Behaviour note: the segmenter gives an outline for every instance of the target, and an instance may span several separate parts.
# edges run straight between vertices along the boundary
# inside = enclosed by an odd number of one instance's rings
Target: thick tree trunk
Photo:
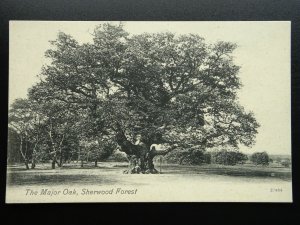
[[[146,160],[147,154],[147,148],[146,150],[145,146],[138,146],[142,148],[141,149],[139,153],[135,155],[128,155],[129,165],[128,170],[125,170],[124,173],[133,174],[146,173],[147,169],[147,158]]]
[[[154,166],[153,159],[155,156],[153,153],[152,155],[150,151],[146,159],[147,163],[147,168],[146,173],[149,174],[147,173],[155,174],[159,173],[155,168]]]
[[[149,173],[153,174],[162,173],[157,170],[156,170],[154,166],[153,160],[155,156],[163,156],[165,155],[174,149],[177,148],[177,145],[174,145],[174,146],[168,149],[162,151],[158,151],[154,148],[156,147],[152,147],[146,156],[146,159],[145,159],[147,163],[147,167],[145,173]]]
[[[55,157],[53,160],[52,158],[52,164],[51,162],[52,167],[50,168],[55,169],[56,166],[55,165],[57,161]]]
[[[31,169],[29,167],[29,165],[28,160],[25,160],[26,171],[27,170]]]
[[[33,155],[31,166],[31,169],[35,169],[36,165],[35,159]]]
[[[162,156],[166,155],[166,154],[171,151],[176,147],[173,147],[163,151],[156,151],[154,147],[145,154],[139,155],[128,155],[129,163],[128,169],[124,171],[124,173],[129,174],[137,174],[141,173],[146,174],[155,174],[160,173],[155,167],[153,161],[154,157],[159,155]]]
[[[61,167],[62,167],[63,163],[63,157],[61,153],[59,160],[58,166]]]
[[[122,173],[131,174],[136,174],[143,173],[140,162],[140,160],[134,155],[130,156],[129,154],[128,159],[129,163],[128,167],[129,168]]]
[[[159,173],[155,168],[154,166],[153,159],[156,156],[154,155],[149,154],[142,156],[138,157],[134,155],[130,156],[128,156],[129,162],[128,169],[124,171],[124,173],[129,174],[141,174],[139,173],[146,174],[155,174]]]
[[[129,161],[129,165],[128,170],[125,170],[124,173],[158,173],[154,166],[153,159],[156,155],[164,155],[171,151],[172,150],[178,146],[174,146],[164,151],[156,151],[155,147],[150,148],[149,142],[147,146],[146,144],[142,142],[136,145],[127,140],[126,136],[125,135],[120,126],[118,126],[118,130],[116,136],[116,140],[118,144],[121,148],[120,150],[126,153],[128,157]]]
[[[95,163],[95,167],[99,166],[97,164],[98,162],[96,158]]]

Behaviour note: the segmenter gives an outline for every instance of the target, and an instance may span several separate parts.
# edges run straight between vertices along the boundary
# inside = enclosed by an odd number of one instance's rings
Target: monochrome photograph
[[[9,94],[7,160],[6,203],[140,202],[292,202],[291,125],[291,23],[287,21],[144,21],[34,21],[10,20],[9,25]]]

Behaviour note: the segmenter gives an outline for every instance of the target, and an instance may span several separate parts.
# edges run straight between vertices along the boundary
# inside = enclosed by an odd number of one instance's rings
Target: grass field
[[[171,201],[175,199],[177,201],[280,201],[291,201],[291,170],[287,168],[264,167],[260,166],[246,165],[227,166],[219,165],[188,166],[170,165],[156,165],[156,168],[162,172],[161,174],[125,174],[121,173],[126,169],[126,163],[120,163],[107,162],[101,163],[96,168],[91,164],[87,165],[83,168],[80,168],[79,164],[66,164],[63,168],[51,169],[49,164],[38,165],[37,169],[31,170],[25,170],[23,165],[8,166],[7,177],[7,202],[39,202],[44,200],[43,196],[31,196],[30,198],[24,193],[28,189],[36,190],[38,191],[42,188],[48,188],[52,190],[62,190],[66,188],[75,188],[79,193],[84,188],[96,189],[115,188],[119,187],[130,189],[139,188],[139,195],[132,196],[130,201],[143,201],[154,200]],[[84,196],[85,199],[68,196],[60,196],[59,199],[50,198],[46,201],[52,202],[69,201],[109,201],[113,198],[107,198],[107,196]],[[125,195],[112,201],[126,201]]]

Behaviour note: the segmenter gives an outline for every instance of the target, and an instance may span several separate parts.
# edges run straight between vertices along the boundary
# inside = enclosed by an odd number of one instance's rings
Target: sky
[[[243,86],[238,93],[240,104],[248,111],[252,111],[260,125],[256,139],[256,144],[251,148],[241,146],[241,151],[250,154],[256,151],[266,151],[271,154],[291,154],[291,101],[290,84],[291,80],[290,63],[290,22],[279,21],[275,22],[202,22],[198,21],[186,22],[124,22],[126,31],[132,34],[137,34],[145,32],[153,33],[158,32],[172,32],[178,34],[196,33],[205,38],[206,43],[214,43],[218,41],[227,41],[236,43],[238,47],[234,53],[234,64],[241,66],[239,76]],[[44,57],[45,51],[51,47],[48,40],[55,40],[59,31],[72,35],[78,42],[83,43],[92,41],[92,32],[95,26],[104,22],[88,21],[10,21],[9,42],[9,105],[17,98],[26,98],[27,90],[38,81],[37,76],[40,72],[43,65],[50,61]]]

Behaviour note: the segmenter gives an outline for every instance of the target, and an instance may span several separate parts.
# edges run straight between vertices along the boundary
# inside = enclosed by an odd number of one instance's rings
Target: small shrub
[[[107,161],[120,162],[128,162],[128,160],[125,153],[119,152],[120,151],[115,151],[112,155],[108,157]]]
[[[251,162],[256,165],[265,165],[263,166],[269,165],[270,161],[269,155],[265,152],[255,152],[257,153],[253,153],[250,158]]]
[[[291,164],[290,160],[282,160],[280,163],[281,165],[287,168],[289,168]]]
[[[240,163],[241,164],[245,163],[245,161],[249,158],[245,154],[238,151],[221,150],[213,153],[212,152],[213,162],[217,164],[228,165],[235,165]]]
[[[170,163],[176,163],[182,165],[196,165],[207,164],[211,163],[211,157],[210,153],[206,152],[202,149],[176,149],[164,157],[167,162]]]

